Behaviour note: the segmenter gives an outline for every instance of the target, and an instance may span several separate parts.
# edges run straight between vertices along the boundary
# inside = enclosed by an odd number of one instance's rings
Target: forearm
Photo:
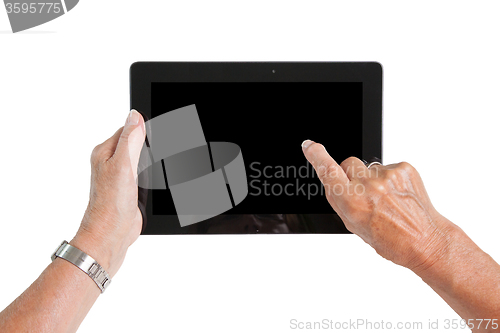
[[[82,271],[74,265],[61,258],[56,258],[30,287],[0,314],[0,327],[2,331],[13,332],[75,332],[101,292],[94,282]]]
[[[461,229],[448,221],[451,226],[443,249],[429,266],[424,269],[415,269],[414,271],[434,290],[466,321],[470,319],[474,326],[473,332],[500,331],[500,266],[487,254],[480,249]],[[477,329],[479,322],[475,319],[496,319],[497,327],[491,325],[486,329],[486,321]]]
[[[0,331],[15,332],[75,332],[100,294],[100,290],[92,279],[84,272],[76,266],[61,258],[56,258],[43,272],[35,282],[0,314]],[[95,244],[95,241],[89,238],[76,237],[69,243],[95,258],[109,272],[109,261],[104,251],[99,250],[99,244]],[[109,274],[115,275],[114,268]]]
[[[76,236],[70,241],[70,245],[74,246],[96,260],[112,279],[123,262],[128,248],[138,237],[142,228],[142,215],[137,205],[138,200],[137,185],[137,167],[145,137],[145,127],[143,117],[136,111],[131,111],[124,127],[120,128],[115,134],[93,150],[91,160],[92,167],[90,197],[88,206]],[[0,332],[75,332],[100,294],[100,289],[88,275],[76,266],[61,258],[56,258],[30,287],[0,314]]]

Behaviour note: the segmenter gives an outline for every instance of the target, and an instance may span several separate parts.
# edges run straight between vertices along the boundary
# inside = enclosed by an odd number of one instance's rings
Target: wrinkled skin
[[[447,229],[454,227],[438,213],[431,203],[417,170],[406,162],[384,166],[375,164],[368,169],[362,161],[354,157],[347,158],[339,165],[333,160],[322,145],[318,143],[311,143],[304,151],[305,156],[315,169],[324,186],[327,200],[342,219],[347,229],[361,238],[385,258],[413,270],[425,269],[438,259],[440,251],[447,243]]]

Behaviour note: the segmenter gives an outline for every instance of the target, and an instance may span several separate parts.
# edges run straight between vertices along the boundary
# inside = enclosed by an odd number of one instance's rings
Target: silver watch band
[[[61,245],[55,251],[52,256],[52,262],[57,257],[62,258],[70,262],[79,268],[92,278],[97,285],[101,291],[103,293],[111,281],[110,277],[104,269],[91,257],[82,251],[77,248],[70,245],[67,241],[63,241]]]

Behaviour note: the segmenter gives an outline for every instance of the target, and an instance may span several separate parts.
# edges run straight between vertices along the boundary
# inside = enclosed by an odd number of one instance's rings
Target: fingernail
[[[301,145],[302,148],[305,149],[309,147],[313,142],[314,141],[308,140],[304,140]]]
[[[139,113],[135,110],[134,109],[130,111],[128,116],[127,119],[126,124],[129,125],[137,125],[139,122],[140,117]]]

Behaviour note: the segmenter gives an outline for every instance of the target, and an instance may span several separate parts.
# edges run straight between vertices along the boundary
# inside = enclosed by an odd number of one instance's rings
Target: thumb
[[[124,127],[119,139],[113,158],[125,168],[131,167],[135,180],[137,176],[137,168],[141,152],[145,139],[145,124],[142,116],[137,110],[131,110],[128,116]]]

